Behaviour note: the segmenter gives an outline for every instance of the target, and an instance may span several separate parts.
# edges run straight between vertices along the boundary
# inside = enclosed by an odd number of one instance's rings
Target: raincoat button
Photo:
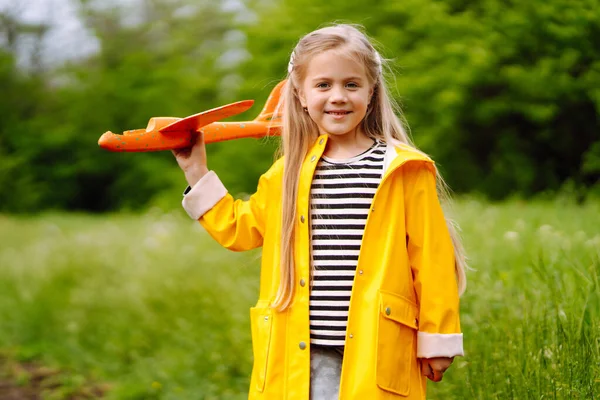
[[[314,162],[316,160],[316,156],[313,155],[310,160],[312,162]]]
[[[267,316],[265,316],[264,319],[266,321],[268,321],[269,317]]]
[[[390,307],[386,307],[385,311],[386,315],[390,315],[391,313],[391,309]]]
[[[305,286],[305,281],[306,280],[302,279],[300,281],[300,286],[303,287]]]
[[[363,275],[363,270],[359,270],[359,275]]]
[[[299,344],[299,348],[302,350],[306,349],[306,343],[302,341]]]
[[[353,338],[353,334],[350,334],[349,337],[350,338],[352,339]]]
[[[305,221],[305,217],[302,215],[301,214],[300,220],[303,224]]]
[[[322,145],[324,141],[324,140],[322,137],[319,141],[319,144]]]

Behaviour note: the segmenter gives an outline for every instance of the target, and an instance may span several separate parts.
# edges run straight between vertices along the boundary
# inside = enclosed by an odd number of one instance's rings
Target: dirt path
[[[109,388],[108,385],[92,384],[88,383],[78,384],[74,384],[67,374],[58,370],[44,367],[33,363],[19,363],[0,358],[0,400],[40,400],[50,397],[54,399],[76,400],[93,399],[102,398]]]

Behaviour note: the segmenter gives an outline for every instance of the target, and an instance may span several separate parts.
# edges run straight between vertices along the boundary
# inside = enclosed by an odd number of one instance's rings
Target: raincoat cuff
[[[463,333],[449,334],[435,334],[423,332],[418,332],[417,355],[418,358],[451,357],[460,356],[464,356],[463,343]]]
[[[184,197],[182,203],[183,207],[187,213],[192,219],[197,220],[220,201],[227,194],[227,190],[214,171],[210,171],[198,181]]]

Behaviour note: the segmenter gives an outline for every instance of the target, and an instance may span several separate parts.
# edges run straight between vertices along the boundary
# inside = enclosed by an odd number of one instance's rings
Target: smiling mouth
[[[326,111],[325,113],[327,114],[339,116],[346,115],[351,113],[351,111]]]

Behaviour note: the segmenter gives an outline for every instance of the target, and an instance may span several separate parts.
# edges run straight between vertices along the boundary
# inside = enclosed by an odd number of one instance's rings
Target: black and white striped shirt
[[[344,346],[350,297],[366,220],[369,212],[374,195],[382,177],[386,144],[378,141],[368,150],[350,159],[342,160],[335,160],[324,157],[318,162],[311,187],[311,239],[312,261],[312,284],[309,302],[310,336],[312,344],[330,346]]]

